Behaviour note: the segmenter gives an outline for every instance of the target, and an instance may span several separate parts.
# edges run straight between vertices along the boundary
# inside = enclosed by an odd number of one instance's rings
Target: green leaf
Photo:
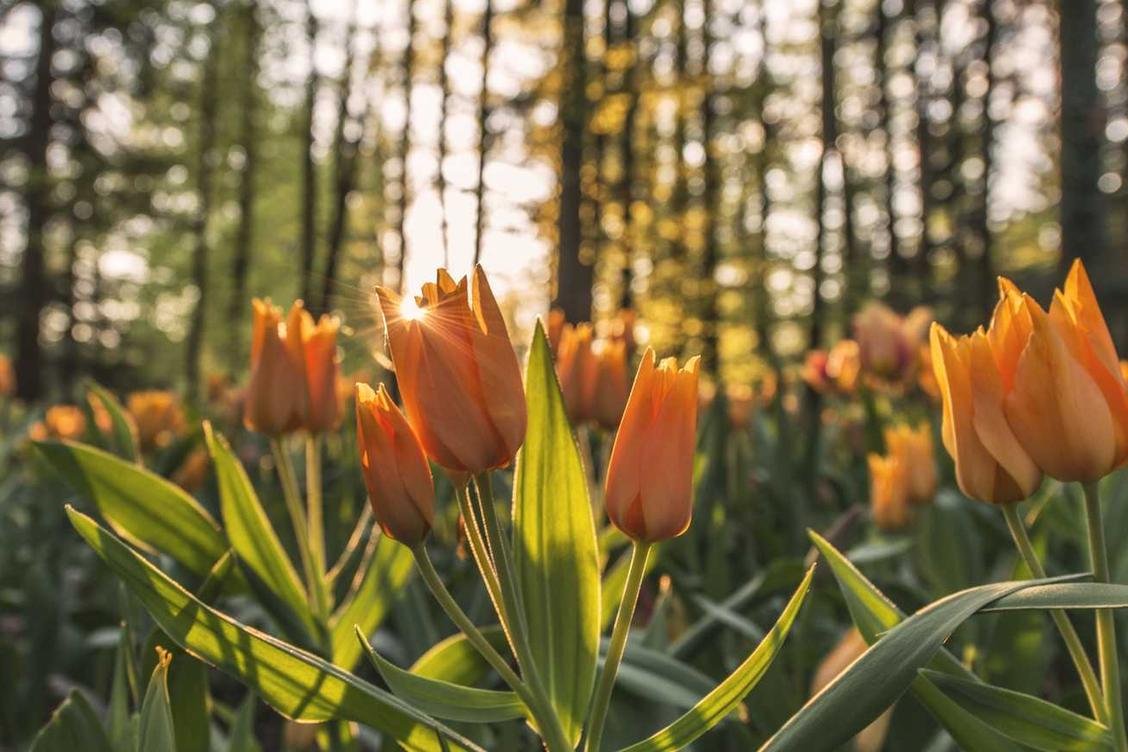
[[[98,719],[97,715],[79,691],[74,690],[68,697],[53,713],[49,721],[40,730],[32,743],[29,752],[75,752],[80,749],[86,752],[112,752],[112,748]]]
[[[221,513],[227,538],[242,564],[251,569],[263,584],[270,589],[301,622],[309,634],[316,634],[316,629],[301,580],[270,521],[243,466],[233,454],[225,439],[214,431],[209,423],[204,423],[205,440],[214,467],[218,485]]]
[[[533,341],[526,372],[528,427],[525,443],[518,457],[514,487],[513,526],[516,574],[524,606],[533,660],[567,736],[574,744],[579,741],[594,685],[601,620],[600,580],[596,531],[588,495],[587,479],[565,410],[546,335],[538,323]]]
[[[254,717],[256,701],[256,697],[253,693],[249,693],[241,705],[231,725],[228,737],[226,752],[262,752],[254,736]]]
[[[773,627],[743,663],[695,706],[670,725],[644,740],[625,748],[622,752],[652,752],[658,750],[680,750],[689,745],[729,715],[762,678],[780,651],[788,633],[808,592],[814,570],[813,566],[805,576]]]
[[[512,720],[526,717],[527,713],[524,705],[514,692],[474,688],[437,679],[421,676],[399,668],[379,655],[368,641],[359,627],[354,635],[376,669],[395,694],[419,709],[435,717],[447,720],[475,723],[487,723]]]
[[[415,662],[409,671],[416,675],[468,686],[480,682],[491,670],[489,665],[477,650],[462,633],[457,633],[436,644]],[[499,625],[479,628],[479,631],[494,648],[504,653],[508,645],[504,631]]]
[[[140,710],[140,723],[137,744],[137,752],[177,752],[173,718],[168,687],[168,670],[173,655],[158,647],[159,658],[150,679]]]
[[[967,711],[1015,741],[1030,747],[1048,752],[1093,752],[1113,749],[1112,737],[1107,727],[1093,720],[1072,712],[1034,696],[925,669],[921,673]]]
[[[139,599],[166,634],[192,654],[241,680],[287,718],[310,722],[340,719],[357,721],[383,731],[407,750],[440,750],[445,742],[447,747],[480,750],[475,744],[386,692],[316,656],[242,624],[204,604],[90,518],[69,507],[67,511],[73,526],[114,572]]]
[[[333,663],[351,670],[356,666],[362,655],[361,647],[353,634],[353,626],[358,626],[366,636],[372,634],[380,625],[396,600],[401,596],[408,581],[414,572],[414,560],[409,548],[380,533],[379,527],[373,527],[367,549],[349,594],[332,618],[330,624]]]
[[[113,394],[95,382],[90,382],[88,389],[89,394],[99,401],[106,410],[111,420],[110,449],[118,456],[130,461],[137,461],[139,454],[139,450],[137,446],[137,438],[131,421],[122,405]]]
[[[131,718],[129,696],[130,691],[127,676],[128,652],[131,648],[129,644],[129,631],[122,626],[118,647],[115,653],[113,678],[107,716],[109,739],[113,749],[130,749],[134,747],[133,733],[134,729]]]
[[[35,443],[37,450],[73,489],[90,499],[116,533],[145,552],[164,552],[196,574],[204,576],[228,549],[228,545],[217,523],[197,501],[177,486],[139,466],[88,445],[65,441]]]
[[[1051,584],[1037,585],[1012,594],[998,600],[983,610],[992,612],[1031,609],[1085,609],[1108,608],[1128,608],[1128,585],[1087,582],[1056,582]]]
[[[695,669],[664,653],[633,643],[628,643],[622,662],[616,675],[616,687],[628,691],[637,696],[685,710],[693,707],[714,688],[715,682]],[[601,666],[603,661],[607,640],[601,647]]]

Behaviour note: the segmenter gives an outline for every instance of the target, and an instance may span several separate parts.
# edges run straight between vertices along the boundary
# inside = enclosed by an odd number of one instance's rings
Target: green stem
[[[1119,674],[1119,665],[1114,614],[1113,609],[1098,609],[1096,613],[1097,639],[1102,682],[1108,715],[1118,750],[1128,750],[1128,735],[1125,730]],[[1094,580],[1103,583],[1110,582],[1107,550],[1097,482],[1082,483],[1084,494],[1091,564]]]
[[[618,668],[626,648],[627,641],[647,563],[653,544],[637,542],[633,546],[626,584],[617,612],[603,667],[594,692],[588,726],[586,752],[599,752],[605,722]]]
[[[532,691],[528,684],[516,674],[505,659],[500,655],[456,602],[443,583],[428,555],[424,544],[420,543],[411,548],[421,575],[433,595],[450,618],[485,659],[527,706],[543,733],[559,724],[550,706],[546,706]],[[545,735],[546,746],[550,752],[564,752],[572,747],[563,737],[550,737]]]
[[[1108,715],[1103,693],[1094,670],[1077,632],[1063,609],[1051,609],[1049,613],[1063,640],[1080,677],[1087,698],[1096,720],[1107,725]],[[1047,575],[1033,547],[1024,524],[1019,515],[1016,504],[1004,504],[1002,508],[1007,525],[1022,559],[1031,572],[1034,578],[1044,579]]]
[[[293,527],[307,589],[307,594],[312,612],[318,620],[322,620],[328,612],[323,584],[313,561],[309,544],[309,531],[308,522],[300,495],[291,457],[283,446],[281,438],[275,437],[270,440],[271,449],[278,472],[284,499]]]
[[[539,675],[528,638],[528,630],[521,596],[516,584],[516,575],[509,549],[497,516],[489,473],[483,473],[473,478],[478,492],[481,521],[492,556],[499,583],[504,610],[508,615],[507,633],[523,674],[532,692],[540,702],[550,710],[551,728],[541,730],[547,742],[550,737],[556,737],[566,750],[571,748],[558,717],[552,709],[552,705]]]
[[[323,576],[327,568],[325,546],[322,491],[321,440],[319,436],[311,434],[306,437],[305,448],[307,496],[308,524],[311,557],[319,575]]]
[[[464,485],[455,490],[463,520],[464,530],[469,548],[482,576],[487,592],[504,630],[508,630],[508,618],[501,592],[501,588],[494,565],[490,557],[487,545],[482,535],[481,528],[476,511],[470,497],[468,486]]]

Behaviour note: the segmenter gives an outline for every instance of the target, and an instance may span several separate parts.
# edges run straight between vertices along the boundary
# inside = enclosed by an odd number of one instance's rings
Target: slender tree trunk
[[[998,22],[993,9],[993,0],[981,0],[980,12],[985,24],[984,59],[986,71],[986,85],[983,97],[983,121],[981,137],[981,158],[983,165],[982,187],[979,196],[979,205],[975,214],[974,222],[980,253],[976,263],[975,287],[976,293],[974,297],[983,316],[988,316],[993,308],[995,280],[995,267],[993,261],[993,238],[989,222],[989,214],[991,190],[991,175],[994,163],[994,137],[996,123],[991,111],[991,102],[995,89],[994,55],[998,33]]]
[[[1101,167],[1100,162],[1105,116],[1095,78],[1095,70],[1099,47],[1097,29],[1097,0],[1059,0],[1061,123],[1061,187],[1060,220],[1062,235],[1062,266],[1066,269],[1074,258],[1081,258],[1091,264],[1102,256],[1105,245],[1105,201],[1097,185]]]
[[[229,302],[227,319],[230,326],[231,342],[229,346],[230,366],[235,371],[244,360],[243,345],[245,335],[243,323],[248,306],[248,280],[254,240],[254,215],[256,192],[255,180],[258,163],[258,135],[256,122],[258,103],[258,63],[261,29],[258,14],[258,0],[248,0],[245,9],[245,31],[241,104],[239,141],[245,157],[240,175],[238,202],[240,211],[232,263],[232,293]]]
[[[883,198],[887,224],[888,267],[890,279],[890,290],[898,288],[907,275],[907,265],[901,251],[897,227],[896,192],[896,169],[894,155],[894,135],[892,127],[892,103],[888,89],[889,76],[888,55],[893,18],[887,17],[883,1],[876,2],[877,14],[875,68],[879,97],[878,105],[880,128],[885,138],[885,166],[883,174]]]
[[[637,240],[633,212],[636,196],[636,165],[635,142],[640,88],[639,83],[640,55],[641,49],[636,40],[637,30],[637,19],[627,0],[622,1],[624,20],[624,37],[631,50],[631,57],[628,70],[624,73],[624,92],[628,98],[628,105],[624,120],[620,149],[622,166],[621,197],[624,223],[622,235],[622,250],[623,262],[619,306],[626,310],[633,306],[633,258]]]
[[[915,77],[917,122],[916,127],[920,188],[920,240],[917,252],[911,263],[912,286],[902,286],[903,290],[911,290],[911,298],[897,300],[900,307],[919,301],[930,287],[928,283],[933,246],[930,228],[933,206],[932,138],[929,127],[930,123],[929,106],[931,95],[931,82],[920,75],[919,70]],[[935,10],[935,6],[930,6],[929,0],[913,0],[916,51],[919,59],[928,43],[925,17],[930,9]]]
[[[396,263],[396,289],[402,292],[405,284],[405,265],[408,250],[406,232],[406,216],[410,201],[409,191],[410,185],[408,169],[411,145],[412,96],[414,72],[414,41],[417,27],[414,0],[407,0],[407,38],[401,65],[401,72],[405,110],[405,118],[400,137],[399,152],[401,161],[400,166],[400,188],[397,217],[397,233],[399,244],[399,253]]]
[[[701,115],[706,158],[704,168],[704,251],[702,263],[702,283],[704,332],[702,354],[702,366],[718,383],[720,379],[719,368],[720,313],[718,302],[717,268],[720,256],[719,227],[719,216],[721,209],[721,165],[717,139],[718,121],[715,101],[717,82],[710,68],[714,43],[712,29],[714,0],[704,0],[702,77],[704,88],[701,103]]]
[[[218,76],[219,40],[220,31],[217,20],[213,20],[208,31],[209,49],[203,65],[199,91],[199,129],[196,171],[197,211],[191,227],[195,243],[192,259],[192,280],[198,291],[197,302],[193,313],[187,338],[186,357],[186,384],[189,401],[194,402],[199,399],[202,351],[205,329],[206,312],[209,304],[208,293],[208,265],[209,247],[207,235],[211,204],[212,182],[212,152],[214,148],[217,106],[216,85]]]
[[[756,245],[756,255],[750,280],[756,303],[755,312],[755,327],[760,348],[764,350],[769,362],[776,363],[771,338],[772,314],[770,297],[767,291],[767,278],[770,261],[769,244],[769,222],[772,210],[772,201],[768,186],[767,176],[771,165],[771,155],[776,139],[775,124],[764,116],[771,85],[767,59],[769,48],[769,38],[767,32],[766,0],[760,0],[758,11],[758,29],[761,40],[762,56],[758,67],[755,88],[754,109],[759,119],[762,131],[761,149],[755,160],[755,180],[759,198],[759,234]]]
[[[444,170],[448,149],[446,135],[448,108],[448,101],[450,97],[450,90],[447,68],[453,41],[454,9],[453,0],[444,0],[444,30],[439,65],[440,110],[437,139],[438,143],[438,167],[436,179],[436,186],[440,205],[441,219],[441,234],[444,263],[444,267],[450,267],[449,227],[447,202],[446,198],[447,186]]]
[[[306,0],[306,35],[309,50],[304,109],[302,171],[301,240],[301,272],[300,295],[303,300],[310,301],[313,289],[313,275],[316,252],[317,196],[317,177],[314,156],[314,134],[316,101],[319,85],[319,76],[317,71],[315,49],[319,31],[318,20],[313,10],[312,0]]]
[[[820,0],[818,10],[821,75],[821,131],[822,153],[819,161],[815,199],[815,217],[817,225],[816,258],[812,271],[813,295],[809,333],[809,347],[818,348],[822,344],[825,321],[825,304],[821,289],[824,279],[824,261],[826,257],[829,234],[825,222],[827,194],[825,172],[829,157],[836,150],[837,130],[837,120],[835,112],[836,88],[834,60],[836,43],[836,9],[828,6],[839,0]]]
[[[50,143],[53,72],[51,62],[57,44],[53,34],[56,20],[56,8],[53,0],[48,0],[39,6],[41,14],[34,86],[31,105],[30,126],[23,145],[24,153],[28,166],[28,177],[24,197],[27,214],[26,243],[21,260],[20,304],[18,308],[16,331],[16,363],[17,395],[24,400],[31,401],[42,397],[44,379],[40,333],[40,319],[49,295],[45,264],[44,230],[50,215],[49,200],[50,189],[47,156]]]
[[[356,19],[356,2],[352,5],[347,34],[347,50],[341,78],[338,84],[338,117],[334,137],[335,173],[335,186],[332,218],[327,239],[327,249],[325,273],[323,278],[320,298],[316,310],[322,313],[329,312],[332,307],[338,266],[348,222],[348,197],[355,187],[356,164],[362,130],[356,127],[351,134],[348,127],[350,122],[349,103],[352,91],[353,70],[355,57]]]
[[[475,191],[475,203],[476,209],[473,263],[477,265],[481,261],[486,214],[484,199],[485,195],[484,173],[491,142],[488,126],[488,121],[490,113],[488,79],[493,42],[492,28],[493,18],[493,0],[486,0],[481,22],[481,33],[483,45],[481,86],[478,100],[477,121],[479,139],[477,153],[478,158]]]
[[[559,251],[554,305],[563,310],[566,320],[574,323],[591,319],[594,272],[592,260],[584,257],[581,222],[583,137],[587,114],[585,85],[584,22],[582,0],[565,0],[562,54],[565,66],[561,92],[562,149],[558,233]]]

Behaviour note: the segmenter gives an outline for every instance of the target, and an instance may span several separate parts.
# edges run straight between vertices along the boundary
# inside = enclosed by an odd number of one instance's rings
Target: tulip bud
[[[934,459],[932,435],[928,424],[925,423],[914,429],[906,425],[892,427],[883,432],[888,455],[898,459],[905,471],[908,502],[919,505],[930,503],[936,494],[937,476]]]
[[[557,370],[566,412],[573,426],[578,426],[591,420],[593,411],[592,401],[594,394],[598,366],[592,347],[593,330],[590,324],[584,323],[573,326],[566,324],[561,331],[557,360]]]
[[[38,441],[49,439],[78,440],[84,436],[87,425],[85,415],[81,408],[73,405],[53,405],[46,410],[42,421],[38,421],[29,428],[29,438]]]
[[[842,394],[848,395],[853,393],[857,390],[862,365],[859,345],[856,341],[847,339],[837,342],[828,353],[825,367],[827,375],[836,391]]]
[[[896,531],[906,527],[910,521],[910,508],[909,503],[910,485],[907,464],[897,455],[882,456],[872,452],[867,458],[870,475],[871,499],[871,513],[873,521],[881,530]]]
[[[302,346],[307,397],[305,419],[302,426],[311,433],[322,433],[337,428],[341,420],[341,408],[337,391],[339,374],[339,366],[336,355],[338,331],[341,323],[335,316],[322,315],[315,325],[311,314],[302,310],[300,334]]]
[[[306,390],[304,370],[304,359],[300,334],[302,310],[300,303],[296,303],[291,309],[285,328],[281,322],[281,310],[266,300],[254,299],[253,304],[253,330],[251,356],[251,375],[244,408],[244,423],[247,428],[273,437],[294,431],[302,427],[306,409]],[[296,336],[288,336],[287,332],[293,332]]]
[[[567,325],[564,310],[557,308],[552,308],[549,312],[547,322],[547,334],[551,352],[556,356],[558,352],[563,333]]]
[[[16,392],[16,382],[14,370],[10,360],[7,356],[0,354],[0,397],[10,397]]]
[[[427,454],[444,468],[458,472],[478,473],[510,464],[525,437],[526,411],[520,370],[501,312],[480,266],[473,274],[472,301],[465,278],[456,283],[445,270],[439,270],[436,283],[424,284],[421,297],[406,301],[389,289],[378,288],[387,337],[407,415]]]
[[[431,473],[424,451],[410,425],[392,401],[383,385],[375,393],[368,384],[358,383],[356,389],[357,434],[362,472],[375,518],[386,535],[408,546],[416,545],[424,540],[432,527],[434,514],[434,491]]]
[[[613,524],[635,541],[654,542],[678,536],[688,528],[692,513],[692,473],[695,446],[699,358],[694,357],[679,371],[675,358],[666,358],[656,368],[654,351],[647,348],[638,370],[611,453],[606,475],[605,502],[608,515]]]
[[[595,376],[592,395],[590,401],[592,418],[602,428],[607,431],[614,431],[619,426],[630,392],[627,369],[628,342],[624,339],[598,341],[593,348],[593,354],[595,361]]]
[[[931,332],[932,361],[943,406],[942,441],[955,462],[958,485],[968,497],[991,503],[1011,503],[1027,498],[1041,483],[1042,473],[1013,432],[1004,414],[1004,376],[997,365],[997,357],[987,334],[980,330],[971,335],[955,338],[938,324],[933,324]]]
[[[126,408],[137,428],[138,440],[143,451],[166,446],[185,428],[186,420],[179,399],[174,393],[162,390],[150,390],[131,393],[127,399]]]

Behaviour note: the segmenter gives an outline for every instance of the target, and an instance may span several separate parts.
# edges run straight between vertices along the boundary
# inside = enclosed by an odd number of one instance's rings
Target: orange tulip
[[[1128,388],[1120,371],[1116,353],[1088,279],[1080,263],[1074,264],[1063,291],[1056,291],[1049,313],[1005,279],[1000,282],[1001,301],[997,305],[988,334],[1002,379],[1006,417],[1016,437],[1038,467],[1047,474],[1062,481],[1094,481],[1108,474],[1128,457]]]
[[[254,299],[253,304],[253,329],[251,359],[251,375],[244,407],[244,423],[247,428],[271,436],[276,436],[297,430],[302,427],[306,412],[307,399],[301,336],[303,310],[300,303],[295,303],[290,312],[285,326],[281,323],[282,311],[267,300]]]
[[[551,351],[554,356],[557,355],[564,330],[567,324],[564,311],[558,308],[552,308],[549,312],[547,320],[547,334]]]
[[[862,368],[860,356],[860,346],[856,341],[847,339],[837,342],[828,353],[826,364],[826,373],[836,391],[846,395],[854,393],[858,386],[859,376]]]
[[[593,349],[596,366],[594,390],[591,400],[591,413],[594,420],[603,430],[612,431],[617,429],[621,420],[629,397],[630,387],[627,369],[628,342],[624,339],[598,341]]]
[[[907,526],[911,519],[909,466],[900,456],[893,454],[886,456],[870,453],[867,458],[870,475],[871,497],[871,514],[875,524],[882,530],[891,531],[899,530]]]
[[[29,430],[29,438],[39,441],[49,439],[77,440],[82,438],[86,430],[86,417],[81,408],[73,405],[54,405],[47,409],[42,420],[32,425]]]
[[[432,527],[434,515],[434,489],[429,465],[419,440],[403,415],[392,401],[383,385],[375,393],[368,384],[358,383],[356,387],[357,434],[363,475],[375,518],[386,535],[408,546],[422,543]]]
[[[932,501],[936,493],[937,481],[931,430],[928,424],[924,423],[914,429],[904,424],[886,429],[884,436],[888,455],[898,459],[905,470],[908,500],[913,504],[926,504]]]
[[[557,371],[566,411],[573,426],[578,426],[593,418],[592,399],[594,395],[598,366],[592,347],[593,331],[591,324],[584,323],[573,326],[566,323],[560,333],[557,361]]]
[[[527,420],[521,373],[501,312],[480,266],[474,270],[472,295],[465,278],[456,283],[444,269],[438,271],[436,283],[424,285],[421,296],[407,301],[389,289],[378,288],[387,336],[408,417],[429,457],[450,471],[476,473],[510,464],[524,439]]]
[[[207,473],[210,466],[210,456],[207,450],[203,448],[198,448],[187,456],[172,477],[172,481],[188,492],[193,493],[202,487],[207,477]]]
[[[9,358],[0,354],[0,397],[10,397],[15,393],[16,381],[13,367]]]
[[[1042,472],[1016,436],[1004,414],[1004,378],[997,364],[997,357],[988,335],[981,330],[956,339],[938,324],[933,324],[931,331],[932,361],[943,407],[942,439],[945,447],[954,460],[958,485],[969,497],[992,503],[1008,503],[1022,500],[1034,492],[1041,483]]]
[[[302,310],[300,332],[301,344],[304,360],[304,373],[307,396],[305,417],[303,427],[311,433],[322,433],[337,428],[341,420],[341,410],[337,392],[339,365],[336,355],[337,347],[336,341],[340,323],[336,316],[322,315],[316,323],[308,312]]]
[[[186,421],[178,396],[168,390],[146,390],[131,393],[126,400],[126,409],[136,425],[138,440],[143,451],[148,451],[166,446],[185,429]]]
[[[654,542],[678,536],[688,528],[692,513],[692,476],[696,431],[699,358],[693,357],[680,371],[674,358],[666,358],[656,367],[654,350],[647,348],[638,370],[611,453],[606,473],[605,500],[608,516],[613,524],[634,540]]]
[[[904,318],[882,303],[870,302],[853,319],[854,336],[858,343],[860,364],[863,371],[881,383],[904,384],[917,372],[920,347],[924,341],[926,330],[933,317],[930,309],[923,307],[915,308]]]
[[[1122,378],[1128,383],[1128,360],[1121,360],[1120,363],[1120,369]]]

